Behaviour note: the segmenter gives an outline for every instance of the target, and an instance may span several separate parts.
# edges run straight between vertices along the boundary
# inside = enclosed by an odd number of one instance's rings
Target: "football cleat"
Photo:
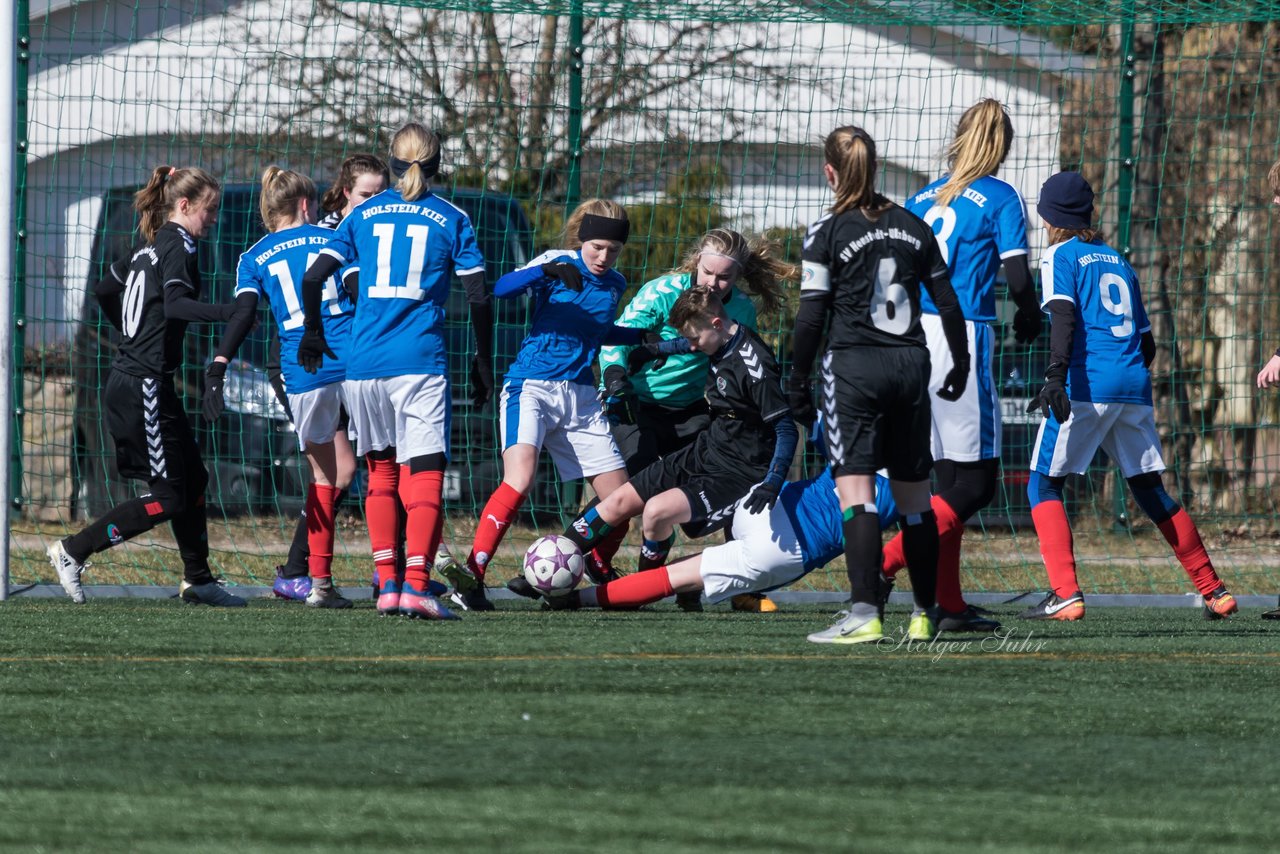
[[[928,641],[933,639],[937,633],[934,619],[929,610],[917,608],[912,614],[907,631],[907,639],[914,641]]]
[[[485,588],[482,584],[465,593],[455,590],[449,592],[448,597],[459,609],[466,611],[495,611],[495,606],[487,597]]]
[[[446,578],[455,590],[465,593],[476,588],[480,581],[467,565],[456,560],[446,545],[442,541],[437,550],[433,565],[433,572]]]
[[[603,559],[599,554],[597,550],[593,549],[585,554],[583,567],[584,573],[593,585],[600,585],[617,579],[619,575],[609,562]]]
[[[1265,620],[1280,620],[1280,606],[1278,608],[1268,611],[1262,613],[1261,618]]]
[[[84,604],[87,600],[81,584],[80,577],[87,565],[78,563],[67,553],[61,540],[57,540],[47,548],[47,556],[64,590],[75,604]]]
[[[702,594],[696,591],[690,591],[686,592],[681,592],[676,594],[676,604],[682,611],[690,613],[699,613],[703,611]]]
[[[733,611],[760,613],[773,613],[779,611],[776,603],[766,595],[762,593],[746,593],[733,596],[730,601]]]
[[[579,610],[581,607],[581,599],[578,590],[571,590],[564,595],[550,596],[543,596],[543,610]]]
[[[200,584],[192,584],[184,580],[180,583],[179,594],[180,599],[189,604],[199,605],[201,604],[216,607],[245,607],[246,603],[244,599],[227,591],[219,581],[212,581]]]
[[[338,589],[330,584],[326,586],[313,586],[305,601],[306,605],[313,608],[348,609],[353,607],[352,601],[344,597]]]
[[[387,616],[398,615],[400,611],[401,585],[396,579],[388,579],[378,589],[376,599],[376,608],[380,615]]]
[[[508,590],[523,597],[534,599],[540,599],[541,595],[521,574],[508,580],[505,585]]]
[[[399,597],[399,611],[402,615],[413,618],[435,620],[455,620],[460,618],[434,596],[428,593],[417,591],[406,583],[403,587]]]
[[[285,576],[283,573],[286,567],[277,565],[276,570],[277,576],[272,587],[272,591],[275,596],[282,599],[296,601],[305,601],[312,589],[312,582],[310,577],[306,575],[298,576]]]
[[[855,616],[850,610],[836,613],[836,622],[827,629],[807,635],[807,640],[814,643],[857,644],[878,642],[884,637],[881,618],[874,614],[867,616]]]
[[[957,612],[952,612],[939,608],[936,628],[939,633],[963,633],[992,634],[1001,628],[1001,624],[997,621],[981,615],[972,605],[967,605],[964,610]]]
[[[1203,608],[1203,615],[1206,620],[1219,620],[1224,619],[1237,612],[1238,608],[1236,601],[1232,595],[1226,590],[1225,586],[1221,585],[1204,599]]]
[[[1085,606],[1082,594],[1078,590],[1065,597],[1059,597],[1054,593],[1049,593],[1038,605],[1018,615],[1020,619],[1074,621],[1085,618]]]

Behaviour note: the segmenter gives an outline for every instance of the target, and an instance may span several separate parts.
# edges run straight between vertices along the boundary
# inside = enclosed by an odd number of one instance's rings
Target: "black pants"
[[[639,403],[636,414],[636,425],[613,425],[612,434],[626,463],[628,476],[632,477],[662,457],[675,452],[693,443],[699,434],[709,427],[711,420],[710,411],[704,399],[684,407],[674,408],[651,402]]]

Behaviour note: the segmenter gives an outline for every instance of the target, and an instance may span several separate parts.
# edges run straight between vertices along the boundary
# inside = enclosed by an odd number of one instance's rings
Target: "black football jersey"
[[[895,204],[890,206],[873,221],[856,209],[822,217],[809,228],[803,247],[802,297],[830,293],[832,318],[828,335],[828,346],[837,349],[854,346],[927,346],[919,321],[921,284],[947,275],[947,268],[931,228],[915,215]]]
[[[782,417],[790,417],[790,408],[781,385],[781,374],[773,351],[760,337],[740,323],[738,330],[720,358],[711,360],[706,397],[714,419],[708,435],[711,447],[727,455],[755,464],[771,460],[776,440],[772,424]]]
[[[335,210],[327,213],[317,221],[317,225],[325,228],[336,229],[343,219],[344,216],[341,210]]]
[[[143,377],[160,377],[177,369],[183,361],[183,340],[188,322],[167,319],[164,304],[165,288],[180,287],[191,289],[194,298],[200,298],[201,287],[196,240],[184,229],[174,222],[167,222],[157,232],[153,242],[139,246],[130,256],[113,264],[109,273],[124,286],[121,301],[122,337],[114,367],[132,375]]]

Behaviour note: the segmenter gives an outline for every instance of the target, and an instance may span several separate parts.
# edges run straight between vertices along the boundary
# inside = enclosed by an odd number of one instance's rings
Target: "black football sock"
[[[591,506],[564,530],[563,535],[577,544],[579,548],[584,554],[594,548],[614,527],[600,517],[595,506]]]
[[[875,504],[852,505],[844,511],[842,525],[845,538],[846,567],[850,584],[852,602],[876,605],[878,598],[882,545],[878,511]]]
[[[662,540],[654,540],[644,539],[641,548],[641,554],[637,566],[637,571],[642,571],[655,569],[665,564],[674,542],[675,536],[674,531],[670,536]]]
[[[900,523],[903,534],[903,551],[912,585],[913,596],[917,608],[925,609],[933,607],[936,601],[937,568],[939,548],[939,540],[935,513],[931,510],[921,514],[904,515]]]

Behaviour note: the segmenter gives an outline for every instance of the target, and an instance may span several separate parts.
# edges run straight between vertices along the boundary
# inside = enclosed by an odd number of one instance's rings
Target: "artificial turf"
[[[16,600],[0,605],[0,850],[178,851],[425,850],[476,851],[1268,851],[1276,846],[1279,627],[1251,613],[1209,624],[1195,610],[1093,609],[1080,624],[1005,622],[1015,633],[1002,642],[867,649],[811,645],[803,635],[829,623],[829,610],[793,606],[773,615],[684,614],[667,605],[629,614],[542,612],[519,602],[448,624],[377,618],[367,602],[349,612],[322,612],[260,599],[242,611],[186,607],[172,601],[98,600],[80,608],[63,601]],[[907,617],[897,608],[887,622],[895,634]]]

